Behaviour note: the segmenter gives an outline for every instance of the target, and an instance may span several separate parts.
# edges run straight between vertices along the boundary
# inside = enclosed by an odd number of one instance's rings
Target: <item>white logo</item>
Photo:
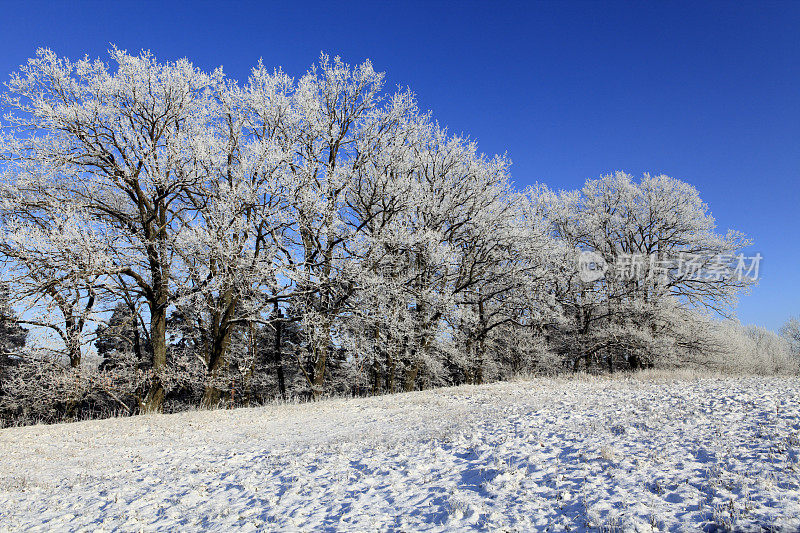
[[[608,268],[607,263],[601,255],[595,252],[589,251],[584,251],[579,254],[578,261],[578,266],[579,276],[582,281],[588,283],[604,278],[606,272]]]

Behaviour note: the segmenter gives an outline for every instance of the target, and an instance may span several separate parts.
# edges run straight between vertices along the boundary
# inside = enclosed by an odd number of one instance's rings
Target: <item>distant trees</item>
[[[788,342],[794,354],[800,358],[800,321],[796,317],[792,317],[782,326],[780,332]]]
[[[696,327],[693,329],[702,331],[705,337],[710,337],[714,342],[702,353],[693,353],[693,358],[703,366],[729,372],[769,375],[774,374],[796,375],[800,369],[800,356],[793,350],[789,339],[774,331],[758,326],[745,326],[735,320],[711,321],[700,321],[700,328]]]
[[[709,268],[716,257],[733,255],[748,242],[739,234],[718,235],[708,210],[692,187],[672,178],[646,176],[638,182],[622,172],[587,182],[581,191],[556,193],[539,186],[519,193],[511,184],[507,159],[480,154],[474,141],[450,133],[419,110],[411,92],[386,93],[383,78],[368,61],[355,67],[325,55],[299,80],[259,63],[244,84],[227,79],[221,69],[207,74],[185,60],[160,62],[148,52],[133,55],[112,48],[111,65],[98,60],[69,61],[44,48],[12,77],[2,98],[6,118],[0,138],[0,246],[11,305],[24,309],[20,323],[52,331],[60,341],[55,355],[68,361],[77,383],[62,411],[117,409],[132,412],[260,401],[293,395],[315,398],[332,393],[375,394],[444,384],[477,383],[518,373],[600,366],[612,370],[665,362],[698,346],[687,332],[696,308],[725,311],[751,282],[741,276],[698,277],[674,264],[662,269],[661,262],[691,255],[694,270]],[[589,251],[609,266],[604,276],[586,280],[578,255]],[[631,256],[646,258],[634,276],[619,276]],[[90,374],[83,356],[95,349],[103,362]]]
[[[25,346],[28,331],[21,326],[16,313],[12,308],[10,304],[8,287],[5,285],[0,285],[0,374],[10,363],[10,357],[19,355],[20,350]]]
[[[135,307],[128,302],[123,301],[116,304],[110,316],[105,323],[98,326],[95,332],[95,338],[94,345],[101,360],[101,368],[109,368],[115,366],[122,359],[133,356],[138,361],[144,362],[150,359],[144,355],[150,348],[140,324],[140,320]]]

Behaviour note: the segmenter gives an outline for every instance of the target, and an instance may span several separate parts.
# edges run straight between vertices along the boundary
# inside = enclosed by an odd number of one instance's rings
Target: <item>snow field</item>
[[[749,378],[651,379],[594,378],[548,379],[454,388],[362,399],[335,399],[316,403],[221,411],[205,411],[0,430],[0,531],[275,531],[465,531],[597,531],[800,530],[800,382],[793,378]]]

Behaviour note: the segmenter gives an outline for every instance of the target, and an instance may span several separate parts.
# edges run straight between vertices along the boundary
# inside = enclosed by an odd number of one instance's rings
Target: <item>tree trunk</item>
[[[483,372],[485,352],[485,342],[488,326],[485,315],[485,311],[483,299],[480,299],[478,303],[479,331],[477,341],[475,345],[476,353],[476,365],[474,378],[475,384],[483,384]],[[479,291],[478,296],[481,296]]]
[[[231,334],[231,328],[228,326],[221,326],[218,330],[214,332],[214,338],[207,361],[207,373],[209,381],[206,384],[201,404],[202,407],[210,409],[216,407],[222,396],[223,391],[216,386],[215,380],[219,377],[220,373],[224,368],[227,360],[226,356]]]
[[[467,356],[467,364],[464,370],[465,380],[467,384],[474,384],[474,376],[476,368],[474,342],[471,332],[467,329],[466,336],[465,348]]]
[[[68,354],[71,368],[76,368],[80,366],[81,358],[80,335],[81,333],[78,321],[71,317],[67,317],[65,321],[66,337]]]
[[[275,335],[273,356],[276,369],[279,391],[281,398],[285,400],[286,398],[286,392],[284,371],[282,365],[282,355],[281,351],[282,345],[282,319],[283,315],[280,309],[278,309],[276,314],[277,318],[275,325]]]
[[[407,368],[405,372],[404,389],[405,392],[410,392],[416,389],[416,383],[419,371],[419,363],[413,363],[411,367]]]
[[[375,396],[379,395],[381,392],[381,377],[379,365],[377,359],[374,359],[371,368],[371,382],[372,380],[370,395]]]
[[[152,384],[142,403],[141,407],[143,412],[162,412],[165,393],[161,379],[161,374],[166,366],[166,305],[150,304],[151,320],[150,334],[153,353],[153,361],[152,370],[154,375]]]
[[[392,351],[387,349],[386,358],[386,386],[388,393],[392,394],[396,392],[395,377],[395,366],[396,357],[392,355]]]
[[[320,397],[324,389],[324,375],[326,367],[326,363],[328,352],[328,346],[326,341],[320,345],[315,347],[316,355],[316,360],[314,364],[313,371],[312,393],[315,399]]]
[[[312,344],[314,356],[311,377],[311,385],[313,398],[318,399],[322,394],[324,390],[324,380],[326,368],[326,364],[330,347],[330,320],[324,318],[320,326],[324,333],[321,339],[316,339]]]
[[[380,331],[379,326],[375,325],[373,331],[374,346],[373,347],[373,358],[371,368],[371,374],[372,382],[370,394],[374,396],[381,393],[381,380],[379,360],[381,353],[379,346],[380,340]]]

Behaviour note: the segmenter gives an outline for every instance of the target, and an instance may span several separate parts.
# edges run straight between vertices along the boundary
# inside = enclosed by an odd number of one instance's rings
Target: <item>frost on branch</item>
[[[519,191],[512,183],[508,158],[482,154],[473,139],[453,134],[421,110],[410,90],[386,91],[384,77],[369,61],[354,66],[325,54],[299,79],[257,63],[244,83],[228,79],[221,69],[205,73],[186,59],[163,63],[147,51],[135,55],[113,48],[108,60],[69,60],[43,48],[12,76],[2,97],[4,111],[0,142],[0,247],[15,325],[52,333],[53,343],[21,349],[10,329],[4,335],[4,364],[3,401],[13,416],[43,419],[181,409],[190,406],[244,405],[279,398],[316,398],[331,394],[375,394],[580,369],[608,371],[691,364],[758,372],[793,371],[782,355],[768,363],[754,353],[763,347],[780,354],[796,339],[790,322],[785,341],[706,316],[731,314],[738,294],[752,286],[752,279],[724,275],[697,278],[678,268],[650,268],[689,253],[703,259],[697,268],[710,269],[715,258],[734,256],[750,243],[737,232],[720,233],[694,187],[670,177],[618,173],[587,181],[579,191],[554,192],[542,185]],[[610,269],[600,278],[583,279],[578,256],[589,252]],[[649,258],[636,276],[618,276],[631,255]],[[35,399],[39,387],[48,387],[56,397]],[[5,364],[18,351],[19,366]]]

